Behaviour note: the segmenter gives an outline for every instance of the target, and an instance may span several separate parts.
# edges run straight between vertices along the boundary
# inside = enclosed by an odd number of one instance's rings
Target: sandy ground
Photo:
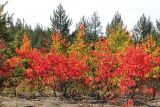
[[[115,107],[115,105],[101,104],[103,103],[99,104],[101,103],[97,104],[94,104],[88,103],[84,101],[79,102],[71,101],[66,101],[58,98],[50,97],[43,97],[34,99],[18,98],[1,97],[0,97],[0,107]]]
[[[0,107],[119,107],[119,106],[103,103],[97,103],[93,104],[93,102],[91,103],[84,100],[80,102],[71,101],[67,101],[63,99],[51,97],[41,97],[33,99],[20,98],[16,98],[15,96],[15,98],[5,97],[0,96]],[[136,106],[137,107],[160,107],[160,100],[153,100],[155,101],[150,101],[146,103],[144,104],[146,105]]]

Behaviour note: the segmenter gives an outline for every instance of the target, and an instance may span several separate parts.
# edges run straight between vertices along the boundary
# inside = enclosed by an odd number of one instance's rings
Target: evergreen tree
[[[15,26],[15,30],[17,31],[22,29],[23,27],[23,23],[25,22],[22,22],[20,18],[17,18],[17,20]]]
[[[71,32],[71,34],[67,37],[68,41],[72,44],[74,43],[77,36],[78,30],[73,30],[75,31]]]
[[[91,24],[88,19],[84,16],[81,18],[80,17],[80,21],[76,24],[76,29],[74,33],[76,33],[77,34],[80,30],[80,26],[82,26],[82,24],[85,28],[85,35],[84,39],[86,42],[90,42],[94,40],[91,38],[92,36],[91,32],[93,32],[89,30],[92,30],[90,28]]]
[[[72,43],[74,43],[75,40],[79,31],[80,31],[80,27],[81,25],[85,26],[86,30],[85,28],[85,33],[87,36],[88,30],[89,29],[87,29],[89,25],[88,19],[84,16],[81,18],[80,19],[78,23],[77,23],[75,27],[77,28],[68,36],[68,40]],[[84,39],[85,39],[85,38],[84,37]]]
[[[156,25],[159,32],[160,30],[160,20],[156,20]]]
[[[138,21],[134,28],[134,29],[136,36],[138,36],[142,39],[146,39],[144,38],[148,35],[150,35],[152,29],[152,25],[153,26],[151,21],[149,16],[149,18],[148,18],[143,14]]]
[[[123,25],[123,20],[122,22],[121,14],[117,11],[114,16],[111,23],[111,27],[118,30],[118,25],[121,24]]]
[[[58,5],[56,10],[54,10],[53,14],[54,15],[50,17],[51,23],[51,27],[52,25],[51,30],[53,33],[54,33],[58,31],[60,31],[62,35],[63,36],[67,36],[69,33],[69,27],[71,26],[72,22],[71,18],[70,20],[69,18],[66,14],[66,12],[63,7],[62,4],[60,4]]]
[[[76,24],[76,30],[79,31],[80,29],[81,24],[82,25],[85,26],[86,30],[87,29],[89,25],[89,21],[88,20],[84,15],[81,19],[80,17],[80,21]]]
[[[30,37],[31,38],[34,34],[34,32],[31,26],[26,24],[25,23],[24,29],[25,27],[25,31]]]
[[[14,24],[14,29],[13,36],[14,34],[14,39],[11,44],[12,44],[13,50],[15,49],[13,48],[20,47],[22,44],[22,40],[24,33],[26,33],[24,24],[25,24],[24,18],[23,20],[22,20],[18,18],[16,21],[15,26]]]
[[[157,27],[157,30],[156,29],[155,27],[154,34],[152,33],[152,35],[153,35],[157,43],[160,46],[160,33],[159,33],[160,32],[160,20],[156,20],[156,27]],[[158,30],[158,31],[157,30]]]
[[[106,27],[106,36],[108,37],[111,32],[113,29],[112,29],[110,24],[108,23]]]
[[[94,12],[92,16],[91,17],[87,19],[87,18],[83,16],[80,20],[76,25],[76,31],[73,33],[78,32],[79,32],[79,29],[82,24],[85,28],[85,36],[84,40],[87,42],[94,42],[98,40],[98,35],[101,35],[102,33],[102,28],[100,20],[100,18],[97,13],[98,12]]]
[[[37,48],[41,48],[43,44],[43,39],[45,36],[45,32],[43,26],[39,24],[37,24],[34,30],[34,34],[32,36],[32,46]]]
[[[118,26],[121,24],[123,27],[123,22],[121,16],[121,14],[117,11],[114,16],[110,24],[108,22],[108,25],[106,27],[106,35],[108,36],[113,30],[116,31],[118,30]]]
[[[98,35],[102,35],[102,28],[100,20],[100,18],[97,13],[98,12],[94,12],[89,21],[89,26],[88,29],[89,33],[88,37],[89,35],[89,40],[92,41],[97,41],[98,39]]]
[[[7,2],[4,4],[0,4],[0,39],[4,39],[7,43],[8,42],[12,41],[13,38],[12,35],[9,35],[8,27],[9,27],[12,21],[12,15],[10,15],[6,12],[4,12],[4,8],[7,3]]]

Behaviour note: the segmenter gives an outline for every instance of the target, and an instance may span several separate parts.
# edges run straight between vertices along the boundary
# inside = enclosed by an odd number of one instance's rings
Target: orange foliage
[[[21,61],[21,58],[15,56],[15,57],[10,58],[9,61],[9,65],[12,69],[13,68],[20,65]]]
[[[83,60],[81,59],[85,60],[89,59],[89,55],[88,57],[89,53],[88,54],[89,50],[88,48],[87,50],[87,47],[84,41],[85,33],[85,29],[84,25],[80,25],[80,30],[77,35],[77,38],[74,44],[70,47],[69,52],[69,58],[71,56],[75,56],[76,57],[80,60]]]
[[[22,57],[23,57],[29,54],[32,49],[30,45],[30,41],[31,42],[28,35],[26,34],[24,34],[23,38],[22,42],[23,40],[23,43],[21,49],[16,48],[16,50],[17,54],[18,54]]]
[[[65,40],[66,39],[62,38],[62,36],[60,32],[56,32],[54,36],[52,33],[52,37],[53,43],[51,47],[51,51],[54,51],[60,54],[66,54],[66,49],[68,45]]]

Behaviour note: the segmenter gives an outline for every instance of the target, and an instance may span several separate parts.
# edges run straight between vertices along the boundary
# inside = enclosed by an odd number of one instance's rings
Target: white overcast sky
[[[14,13],[14,21],[17,18],[23,19],[24,18],[27,23],[33,27],[35,27],[37,23],[41,24],[46,27],[50,27],[50,17],[53,13],[53,9],[56,9],[57,5],[61,2],[63,6],[69,16],[73,20],[73,24],[71,28],[73,30],[75,26],[75,25],[79,20],[81,17],[85,15],[87,17],[91,16],[94,11],[98,12],[98,14],[102,23],[103,28],[104,30],[107,24],[107,23],[111,22],[112,18],[117,10],[121,15],[124,22],[128,29],[130,29],[135,25],[137,21],[144,12],[148,18],[148,16],[150,16],[155,25],[155,23],[156,19],[160,18],[160,0],[4,0],[0,0],[0,3],[4,3],[8,1],[8,5],[4,9],[10,13]]]

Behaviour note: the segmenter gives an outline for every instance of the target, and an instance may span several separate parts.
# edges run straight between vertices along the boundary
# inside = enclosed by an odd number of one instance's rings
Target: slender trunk
[[[1,82],[0,84],[0,95],[1,95],[3,91],[3,86]]]
[[[67,87],[64,87],[64,93],[63,95],[66,99],[67,95]]]
[[[17,97],[17,93],[16,86],[14,86],[14,96]]]
[[[55,80],[53,83],[53,91],[54,97],[57,97],[56,92]]]
[[[60,82],[61,90],[63,97],[67,97],[67,87],[65,82],[62,82],[61,84]]]
[[[99,88],[99,86],[97,87],[98,91],[97,99],[100,100]]]
[[[156,90],[154,86],[153,91],[152,101],[153,100],[155,100],[156,94]]]
[[[132,99],[133,103],[134,106],[135,98],[134,100],[135,94],[135,88],[133,88],[132,91],[130,99]]]

